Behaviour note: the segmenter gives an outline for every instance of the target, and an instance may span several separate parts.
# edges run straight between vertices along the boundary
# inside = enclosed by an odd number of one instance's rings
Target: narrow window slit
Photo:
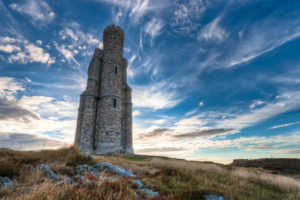
[[[116,108],[117,104],[116,99],[113,99],[113,107]]]

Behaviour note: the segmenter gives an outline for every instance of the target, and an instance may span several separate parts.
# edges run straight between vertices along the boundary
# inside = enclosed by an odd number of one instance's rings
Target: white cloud
[[[134,75],[134,71],[132,69],[132,64],[136,58],[136,54],[133,54],[128,61],[128,66],[127,73],[129,77],[133,77]]]
[[[151,39],[151,44],[154,38],[162,33],[162,29],[164,25],[162,21],[160,19],[154,18],[146,24],[144,30],[146,34],[150,35]]]
[[[18,91],[24,91],[25,89],[22,83],[15,81],[15,79],[11,77],[0,77],[0,97],[10,98],[15,95],[16,95]]]
[[[203,100],[202,102],[201,100],[198,105],[200,105],[198,107],[186,113],[185,116],[190,116],[195,114],[199,111],[199,107],[203,106],[204,104]]]
[[[270,129],[275,129],[279,128],[286,127],[298,124],[300,124],[300,121],[298,121],[296,122],[283,124],[270,127]]]
[[[67,49],[65,45],[63,45],[59,46],[55,41],[54,45],[56,48],[69,62],[72,61],[78,65],[79,65],[79,64],[75,58],[74,59],[74,54],[71,50]]]
[[[233,57],[231,57],[227,66],[225,67],[233,67],[252,60],[279,47],[284,44],[299,37],[300,35],[300,25],[298,20],[287,19],[283,16],[280,20],[275,16],[269,16],[269,17],[259,21],[250,26],[250,24],[247,28],[246,33],[238,44],[236,48],[236,52]],[[286,31],[282,32],[283,28]],[[260,27],[266,27],[263,29]]]
[[[44,43],[40,40],[38,40],[35,42],[39,45],[42,45]]]
[[[75,22],[71,22],[73,23],[65,23],[63,29],[59,31],[59,42],[54,41],[53,43],[57,50],[63,55],[65,59],[62,60],[63,63],[66,59],[69,62],[73,62],[78,66],[80,65],[79,64],[75,57],[75,55],[87,56],[91,56],[92,53],[95,47],[101,48],[99,49],[103,48],[103,43],[98,40],[94,35],[90,33],[86,33],[81,30],[81,26],[77,23]]]
[[[255,124],[262,121],[283,113],[296,109],[300,108],[300,91],[292,91],[288,92],[285,92],[278,96],[277,97],[274,101],[266,103],[265,105],[259,108],[250,110],[248,113],[242,114],[236,114],[236,115],[229,118],[227,118],[223,120],[218,123],[218,127],[227,128],[241,129]]]
[[[29,54],[28,59],[29,57],[29,62],[36,62],[47,63],[50,58],[50,54],[49,53],[45,53],[43,49],[32,44],[27,44],[29,45],[25,45],[25,48]]]
[[[16,38],[6,37],[0,37],[0,50],[4,51],[11,54],[8,57],[7,61],[11,63],[14,62],[18,62],[24,64],[35,62],[46,63],[49,65],[55,63],[55,59],[54,57],[50,57],[50,54],[46,52],[43,48],[39,47],[34,44],[32,44],[25,40],[21,40]]]
[[[138,110],[136,110],[132,112],[133,117],[140,115],[142,113]]]
[[[28,134],[33,134],[39,137],[46,134],[50,136],[65,142],[70,143],[73,141],[76,122],[77,109],[78,103],[72,102],[67,99],[63,100],[57,100],[52,97],[40,96],[27,96],[16,94],[20,91],[25,91],[25,88],[23,84],[10,77],[0,77],[0,101],[5,105],[11,105],[7,107],[0,106],[0,128],[1,132],[5,133]],[[4,113],[10,113],[9,115]]]
[[[20,47],[19,47],[15,45],[8,44],[4,45],[0,45],[0,51],[3,51],[7,53],[11,53],[16,51],[20,51],[21,50]]]
[[[174,29],[175,32],[178,33],[190,35],[191,33],[192,32],[197,30],[201,24],[199,22],[202,16],[207,9],[207,7],[209,3],[208,1],[196,0],[190,0],[190,1],[180,4],[181,3],[176,4],[176,7],[174,13],[173,12],[174,17],[172,18],[171,25]]]
[[[168,87],[168,83],[164,82],[160,82],[160,83],[153,84],[145,86],[133,86],[133,106],[138,107],[151,108],[155,110],[160,109],[172,108],[182,101],[178,96],[175,91],[172,91],[172,89]]]
[[[24,47],[24,51],[20,52],[17,53],[10,56],[9,55],[8,61],[10,62],[14,62],[16,61],[24,64],[28,63],[37,62],[46,63],[49,65],[55,62],[55,58],[51,58],[49,53],[46,53],[42,48],[37,46],[33,44],[25,44]]]
[[[199,110],[198,107],[186,113],[185,116],[190,116],[196,114],[198,111]]]
[[[252,109],[265,103],[264,101],[260,100],[254,100],[256,101],[252,101],[254,102],[250,104],[249,107],[250,108]]]
[[[116,19],[119,23],[121,17],[124,17],[128,15],[131,19],[133,23],[138,23],[142,17],[149,13],[153,13],[161,11],[163,11],[168,8],[169,4],[170,4],[169,0],[162,1],[158,0],[130,0],[126,1],[112,0],[98,0],[101,2],[105,2],[111,4],[115,6],[118,6],[119,9],[117,13],[113,10],[112,14],[115,19],[116,22]],[[122,11],[122,15],[120,14]]]
[[[112,14],[114,18],[114,21],[116,25],[119,25],[120,21],[122,18],[124,14],[121,8],[117,9],[117,11],[115,11],[114,7],[112,10]]]
[[[227,36],[227,32],[221,27],[220,26],[221,16],[217,16],[213,21],[206,25],[202,28],[198,35],[198,40],[204,39],[207,40],[223,41]]]
[[[51,8],[45,1],[41,0],[27,0],[21,4],[19,4],[13,3],[9,5],[10,8],[18,12],[18,13],[28,15],[31,19],[31,23],[35,26],[40,27],[38,26],[43,26],[48,24],[54,19],[55,15]]]

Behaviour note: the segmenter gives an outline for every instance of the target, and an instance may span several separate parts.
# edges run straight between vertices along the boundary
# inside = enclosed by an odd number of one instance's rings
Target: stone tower
[[[127,83],[127,60],[123,56],[124,33],[120,27],[112,25],[105,28],[103,35],[103,51],[96,48],[88,69],[88,77],[86,90],[80,95],[80,103],[78,111],[78,115],[75,139],[75,144],[83,152],[88,153],[105,154],[118,153],[133,154],[132,141],[132,112],[131,89]]]

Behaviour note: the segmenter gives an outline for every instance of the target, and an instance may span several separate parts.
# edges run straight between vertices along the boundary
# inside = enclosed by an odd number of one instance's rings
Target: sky
[[[109,25],[119,25],[125,32],[124,58],[128,59],[128,82],[133,91],[133,145],[135,153],[183,158],[193,160],[229,163],[234,159],[277,158],[300,158],[300,2],[295,0],[286,1],[276,0],[193,0],[186,1],[176,0],[67,0],[62,1],[30,0],[0,0],[0,147],[22,150],[32,150],[49,149],[68,146],[73,143],[80,95],[85,89],[87,78],[87,69],[95,48],[103,48],[102,37],[103,29]]]

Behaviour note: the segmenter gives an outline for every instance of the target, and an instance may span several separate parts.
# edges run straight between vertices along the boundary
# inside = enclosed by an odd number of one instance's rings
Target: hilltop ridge
[[[213,194],[222,196],[225,200],[244,199],[254,200],[287,199],[296,199],[300,197],[300,183],[299,179],[280,175],[272,174],[262,169],[258,170],[250,168],[238,167],[232,165],[228,166],[212,163],[182,160],[163,157],[147,156],[103,155],[94,155],[86,156],[80,153],[78,149],[72,147],[56,150],[47,150],[36,152],[24,152],[5,149],[0,149],[0,177],[8,177],[16,180],[11,187],[0,189],[0,199],[47,199],[147,199],[204,199],[205,195]],[[79,165],[86,169],[100,162],[110,163],[117,167],[134,173],[136,177],[123,177],[108,170],[99,171],[94,174],[78,171]],[[41,164],[47,165],[53,172],[57,174],[58,178],[52,179],[45,175],[39,168]],[[157,192],[159,196],[150,196],[139,189],[141,182],[144,188]]]

